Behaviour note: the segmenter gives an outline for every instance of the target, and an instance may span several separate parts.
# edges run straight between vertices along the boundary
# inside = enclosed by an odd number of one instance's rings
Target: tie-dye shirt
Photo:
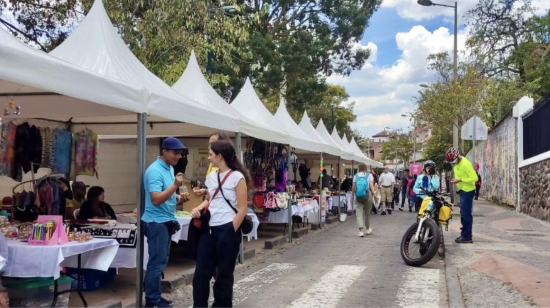
[[[53,159],[52,168],[54,173],[61,174],[69,175],[71,165],[72,145],[72,134],[70,131],[63,129],[55,129],[53,132],[53,142],[52,161]]]
[[[97,176],[97,157],[98,139],[98,135],[91,130],[86,128],[81,132],[75,133],[73,137],[72,154],[71,174],[71,178],[74,179],[79,175]]]

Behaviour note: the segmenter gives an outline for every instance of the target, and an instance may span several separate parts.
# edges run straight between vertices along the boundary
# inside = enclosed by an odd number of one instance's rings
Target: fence
[[[550,127],[550,96],[538,103],[534,109],[523,117],[523,151],[524,159],[528,159],[543,153],[550,151]]]

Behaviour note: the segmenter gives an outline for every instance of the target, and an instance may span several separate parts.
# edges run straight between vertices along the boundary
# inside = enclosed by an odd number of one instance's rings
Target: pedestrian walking
[[[401,211],[403,211],[407,196],[408,196],[408,186],[410,178],[410,173],[409,169],[405,169],[404,172],[403,178],[401,180],[401,205],[399,209]]]
[[[208,189],[207,197],[197,208],[193,209],[191,214],[193,218],[199,218],[204,215],[201,219],[203,226],[201,230],[201,237],[199,242],[197,260],[193,282],[193,307],[207,307],[210,293],[210,283],[214,270],[217,270],[217,276],[213,287],[214,297],[213,307],[232,307],[234,278],[234,270],[242,238],[241,225],[247,214],[247,195],[248,187],[252,187],[249,173],[237,158],[235,149],[229,141],[217,141],[210,144],[209,155],[209,161],[219,170],[211,173],[205,183]],[[206,213],[202,214],[205,209]]]
[[[167,265],[170,251],[170,236],[180,228],[175,216],[176,204],[187,201],[185,197],[175,194],[183,183],[184,176],[181,172],[174,176],[174,167],[187,149],[177,138],[169,137],[164,140],[162,146],[162,155],[147,168],[144,178],[145,200],[145,211],[141,219],[142,229],[147,239],[149,257],[144,282],[145,296],[146,302],[145,307],[172,307],[172,302],[163,298],[161,294],[161,276]]]
[[[396,180],[393,186],[393,195],[391,208],[392,208],[393,211],[395,209],[395,205],[399,206],[399,200],[401,188],[401,178],[398,176],[396,176]]]
[[[413,209],[416,198],[414,191],[414,189],[413,189],[417,178],[417,175],[411,176],[408,182],[407,188],[409,192],[409,199],[408,197],[409,203],[409,212],[412,212],[412,207]]]
[[[358,165],[358,173],[354,175],[352,191],[356,199],[356,211],[357,223],[359,231],[359,237],[364,237],[365,233],[369,236],[372,232],[370,225],[370,212],[373,206],[374,186],[373,176],[367,172],[367,167],[364,163]]]
[[[389,167],[386,166],[383,173],[380,176],[379,181],[381,189],[381,200],[382,210],[381,215],[386,215],[386,209],[388,214],[392,215],[392,210],[391,206],[393,195],[393,186],[395,182],[395,176],[389,171]]]
[[[453,147],[446,152],[445,158],[453,167],[454,179],[450,182],[457,185],[459,196],[460,194],[461,221],[462,227],[461,236],[454,241],[457,243],[473,243],[472,236],[473,214],[472,216],[473,204],[473,200],[475,196],[475,184],[479,179],[470,161],[465,157],[461,156],[459,150]]]
[[[475,183],[476,187],[476,191],[475,200],[478,200],[479,196],[479,194],[481,187],[482,181],[481,177],[479,173],[479,169],[480,167],[478,163],[475,163],[474,168],[475,172],[476,170],[476,174],[478,177],[478,181]]]
[[[424,192],[433,192],[438,190],[440,185],[439,177],[436,174],[436,163],[428,159],[424,164],[423,169],[423,174],[419,175],[416,181],[413,189],[415,193],[416,197],[415,204],[415,212],[418,213],[423,200],[428,196]]]
[[[370,173],[373,180],[373,200],[374,202],[372,207],[372,211],[375,215],[377,214],[380,207],[380,200],[381,198],[380,193],[380,189],[378,179],[378,175],[373,171],[370,172]]]

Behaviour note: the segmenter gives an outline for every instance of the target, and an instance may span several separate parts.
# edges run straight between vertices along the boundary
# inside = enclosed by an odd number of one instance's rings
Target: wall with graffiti
[[[510,112],[498,125],[489,132],[487,141],[478,142],[476,145],[476,157],[475,161],[479,163],[480,167],[479,173],[482,179],[480,195],[488,200],[498,203],[511,205],[515,207],[517,200],[518,187],[517,182],[517,121]],[[472,150],[466,155],[470,161],[474,162]]]

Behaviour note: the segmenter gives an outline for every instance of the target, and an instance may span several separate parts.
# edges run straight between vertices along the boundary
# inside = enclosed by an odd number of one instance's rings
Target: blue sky
[[[454,42],[453,24],[454,20],[454,9],[445,7],[426,7],[418,5],[415,0],[383,0],[381,7],[372,17],[360,45],[371,50],[372,55],[362,69],[353,72],[348,76],[329,76],[328,81],[345,87],[350,96],[348,102],[355,102],[357,119],[351,126],[369,137],[386,128],[409,130],[412,122],[400,115],[415,110],[414,99],[421,88],[420,84],[433,82],[436,76],[426,68],[428,64],[427,58],[430,54],[442,52],[452,53]],[[460,57],[469,30],[464,15],[477,4],[479,0],[460,0],[458,4],[458,48]],[[537,14],[541,14],[550,8],[550,0],[531,0],[533,7],[538,8]],[[447,5],[455,5],[453,0],[434,0],[434,2]]]

